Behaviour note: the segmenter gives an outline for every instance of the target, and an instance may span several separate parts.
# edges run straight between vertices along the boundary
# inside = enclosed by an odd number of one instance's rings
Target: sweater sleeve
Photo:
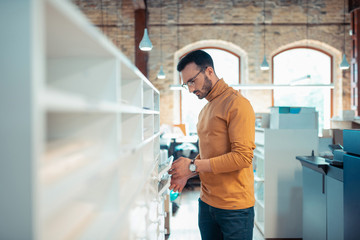
[[[229,107],[227,114],[227,125],[229,138],[231,146],[231,151],[228,153],[210,159],[210,163],[212,170],[214,174],[229,172],[240,170],[243,168],[247,168],[252,166],[253,151],[255,148],[255,115],[252,107],[248,100],[241,98],[236,98]]]

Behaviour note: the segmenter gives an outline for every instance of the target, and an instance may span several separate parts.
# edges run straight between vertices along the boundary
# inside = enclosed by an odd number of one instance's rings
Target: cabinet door
[[[343,182],[337,180],[333,178],[326,176],[327,206],[327,240],[344,240],[344,216],[343,193]]]
[[[303,240],[310,240],[314,239],[319,240],[326,240],[326,205],[325,182],[325,175],[308,168],[304,167],[303,170]]]
[[[360,233],[359,223],[360,219],[360,190],[359,192],[360,180],[359,172],[360,166],[360,157],[358,157],[346,154],[344,157],[344,229],[345,239],[352,240],[359,239]]]

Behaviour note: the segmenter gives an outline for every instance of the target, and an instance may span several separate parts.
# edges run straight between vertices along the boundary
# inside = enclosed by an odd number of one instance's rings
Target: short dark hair
[[[210,55],[204,51],[202,50],[196,50],[189,53],[180,60],[177,66],[177,69],[180,73],[188,64],[193,62],[202,69],[204,69],[207,67],[212,67],[214,70],[214,66],[213,61]]]

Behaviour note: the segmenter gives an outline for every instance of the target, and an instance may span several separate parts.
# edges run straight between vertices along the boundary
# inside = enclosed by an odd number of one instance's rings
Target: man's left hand
[[[171,177],[175,179],[180,178],[188,178],[190,177],[192,173],[189,169],[189,166],[191,162],[191,159],[182,157],[181,157],[174,161],[173,163],[170,170],[167,172],[173,176]]]

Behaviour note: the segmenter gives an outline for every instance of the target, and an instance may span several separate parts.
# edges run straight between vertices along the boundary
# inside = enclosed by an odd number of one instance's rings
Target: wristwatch
[[[192,159],[190,165],[189,166],[189,170],[192,172],[196,172],[197,168],[195,164],[194,165],[195,159]]]

